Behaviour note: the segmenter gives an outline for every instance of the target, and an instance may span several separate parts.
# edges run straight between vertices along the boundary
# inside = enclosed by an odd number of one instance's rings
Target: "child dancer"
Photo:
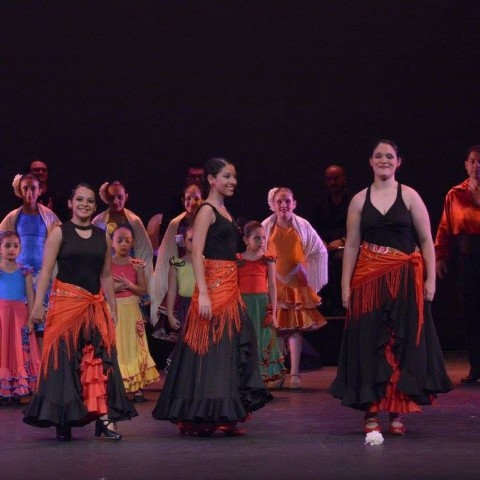
[[[267,250],[276,252],[277,258],[277,328],[288,337],[291,364],[290,379],[290,389],[301,389],[301,380],[299,374],[300,359],[303,340],[302,332],[319,329],[326,324],[325,318],[318,312],[317,307],[321,303],[321,299],[316,293],[327,283],[328,275],[328,255],[325,245],[308,221],[294,214],[296,203],[291,189],[283,187],[269,190],[269,204],[273,214],[262,222],[267,236]]]
[[[286,370],[283,363],[284,359],[279,349],[277,336],[274,328],[276,321],[276,297],[277,293],[275,279],[276,273],[274,257],[265,256],[266,239],[264,227],[258,221],[250,221],[244,227],[244,241],[247,247],[246,251],[238,255],[239,288],[256,332],[260,371],[263,379],[269,387],[279,386],[278,380],[282,379]]]
[[[192,253],[193,226],[189,226],[183,233],[183,242],[186,252],[184,256],[180,258],[174,256],[169,259],[170,265],[168,274],[167,309],[167,313],[169,325],[172,330],[178,332],[182,330],[194,290],[195,284],[191,253]],[[167,372],[172,359],[173,352],[168,358],[165,372]],[[175,317],[175,309],[177,314]]]
[[[132,227],[128,224],[117,226],[113,233],[112,243],[114,252],[111,265],[118,312],[118,320],[115,331],[118,361],[126,392],[134,394],[133,399],[136,403],[145,401],[143,394],[143,387],[158,380],[159,376],[153,360],[150,355],[145,332],[144,323],[137,297],[143,295],[147,292],[147,283],[145,273],[145,262],[133,258],[129,255],[134,243]]]
[[[20,398],[29,395],[36,387],[40,361],[39,348],[33,330],[33,322],[29,317],[29,312],[32,308],[34,297],[32,275],[30,270],[15,262],[20,252],[20,238],[14,231],[5,231],[0,234],[0,374],[0,400],[2,404],[20,404]]]

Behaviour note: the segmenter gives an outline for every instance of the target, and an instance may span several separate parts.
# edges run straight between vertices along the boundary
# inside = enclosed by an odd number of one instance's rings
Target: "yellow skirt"
[[[155,363],[149,352],[145,330],[143,324],[143,320],[138,303],[138,297],[132,296],[116,299],[118,310],[118,322],[115,329],[117,354],[119,366],[125,390],[133,393],[158,380],[159,376]]]

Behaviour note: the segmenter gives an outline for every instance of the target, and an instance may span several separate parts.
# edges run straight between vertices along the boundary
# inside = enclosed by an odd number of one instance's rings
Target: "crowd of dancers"
[[[225,204],[237,185],[236,167],[223,157],[208,160],[202,172],[205,186],[196,178],[183,190],[184,211],[170,222],[161,243],[158,238],[158,222],[146,229],[140,218],[124,206],[129,196],[120,180],[102,184],[98,193],[109,208],[94,217],[97,205],[96,190],[83,182],[74,187],[67,202],[71,218],[63,224],[52,210],[52,198],[45,194],[45,163],[36,161],[29,172],[14,179],[14,190],[23,205],[8,214],[0,225],[0,400],[3,406],[25,403],[23,422],[38,427],[55,427],[57,440],[71,441],[73,428],[95,422],[95,435],[112,440],[122,439],[116,423],[136,416],[135,403],[144,401],[143,388],[159,380],[159,372],[149,351],[145,322],[156,324],[162,310],[167,322],[161,327],[175,333],[178,342],[166,362],[168,372],[152,417],[175,423],[181,432],[203,437],[218,431],[230,436],[246,434],[241,424],[271,400],[274,388],[301,389],[300,364],[303,332],[322,328],[326,323],[319,294],[328,283],[330,245],[342,249],[341,300],[346,316],[337,374],[328,391],[344,405],[363,411],[363,432],[381,431],[379,412],[389,412],[389,433],[403,436],[407,430],[403,416],[433,402],[437,395],[452,390],[431,314],[437,275],[444,276],[449,258],[457,245],[462,285],[468,282],[461,300],[465,315],[471,371],[462,381],[471,383],[480,379],[480,337],[478,322],[472,319],[478,312],[476,289],[480,270],[478,240],[480,227],[480,145],[469,149],[465,165],[469,178],[449,192],[434,248],[428,212],[418,192],[396,180],[395,174],[402,161],[396,145],[390,140],[378,141],[369,160],[374,175],[372,184],[349,199],[345,236],[338,240],[322,239],[307,220],[295,214],[296,200],[290,187],[273,188],[267,195],[272,214],[262,222],[252,219],[240,228]],[[284,353],[289,352],[289,376]],[[154,247],[159,246],[154,266]],[[238,248],[240,236],[245,247]]]

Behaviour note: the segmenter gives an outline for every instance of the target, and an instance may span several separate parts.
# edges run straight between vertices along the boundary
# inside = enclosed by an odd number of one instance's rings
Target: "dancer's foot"
[[[283,388],[285,380],[285,376],[282,376],[281,378],[274,380],[265,382],[268,389],[274,390],[278,390]]]
[[[406,431],[406,428],[403,422],[403,418],[401,414],[396,413],[390,415],[390,424],[389,433],[393,435],[405,435]]]
[[[133,396],[133,401],[136,403],[142,403],[147,401],[144,396],[142,390],[138,390],[140,391],[135,392]]]
[[[110,426],[116,427],[115,423],[109,419],[97,419],[95,426],[95,437],[99,437],[103,434],[106,439],[118,441],[123,437]]]
[[[245,429],[239,429],[236,424],[227,424],[223,425],[220,425],[217,429],[221,432],[225,434],[227,436],[245,436],[247,432],[246,431]]]
[[[374,415],[370,415],[365,417],[364,420],[364,433],[367,434],[375,431],[376,432],[381,432],[381,430],[377,415],[375,413]]]
[[[476,369],[470,369],[470,370],[467,376],[461,378],[461,383],[468,384],[476,383],[480,378],[480,370]]]
[[[301,379],[299,375],[297,374],[291,374],[290,377],[289,388],[295,390],[301,389]]]
[[[71,429],[70,427],[62,426],[57,426],[56,429],[56,439],[60,441],[70,441],[72,440]]]

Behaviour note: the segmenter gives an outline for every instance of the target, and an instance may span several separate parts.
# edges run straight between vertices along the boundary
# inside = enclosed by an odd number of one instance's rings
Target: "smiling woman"
[[[272,398],[262,380],[258,366],[257,347],[255,333],[250,319],[245,313],[238,285],[236,258],[238,228],[224,205],[225,199],[233,195],[237,182],[236,170],[233,164],[222,158],[212,158],[204,165],[210,190],[206,201],[198,207],[195,219],[192,247],[192,262],[196,283],[185,325],[185,336],[177,343],[162,393],[152,415],[159,420],[168,420],[176,424],[183,433],[206,436],[218,429],[228,435],[241,435],[246,432],[237,428],[237,423],[245,421],[249,413],[260,408]]]
[[[421,198],[415,190],[396,181],[395,174],[401,162],[396,144],[389,140],[381,140],[376,143],[369,161],[374,173],[373,184],[354,196],[349,206],[342,276],[342,300],[347,314],[336,378],[329,391],[346,406],[365,411],[364,432],[381,431],[377,413],[384,410],[390,413],[390,433],[397,435],[406,434],[402,414],[420,411],[420,406],[431,404],[436,394],[451,391],[452,385],[447,375],[431,312],[431,302],[435,293],[435,259],[428,212]]]
[[[39,384],[35,395],[25,411],[24,422],[39,427],[56,426],[57,440],[71,441],[71,427],[84,425],[96,419],[95,435],[118,441],[122,438],[115,430],[113,422],[130,418],[136,415],[136,411],[127,399],[117,362],[114,326],[117,319],[117,310],[111,272],[111,238],[90,222],[96,206],[95,193],[87,184],[79,184],[72,192],[68,205],[72,212],[72,220],[62,225],[54,227],[47,239],[43,263],[37,286],[37,294],[30,318],[35,322],[43,318],[44,311],[41,299],[46,291],[55,263],[58,263],[58,273],[52,288],[46,322],[46,329]]]

